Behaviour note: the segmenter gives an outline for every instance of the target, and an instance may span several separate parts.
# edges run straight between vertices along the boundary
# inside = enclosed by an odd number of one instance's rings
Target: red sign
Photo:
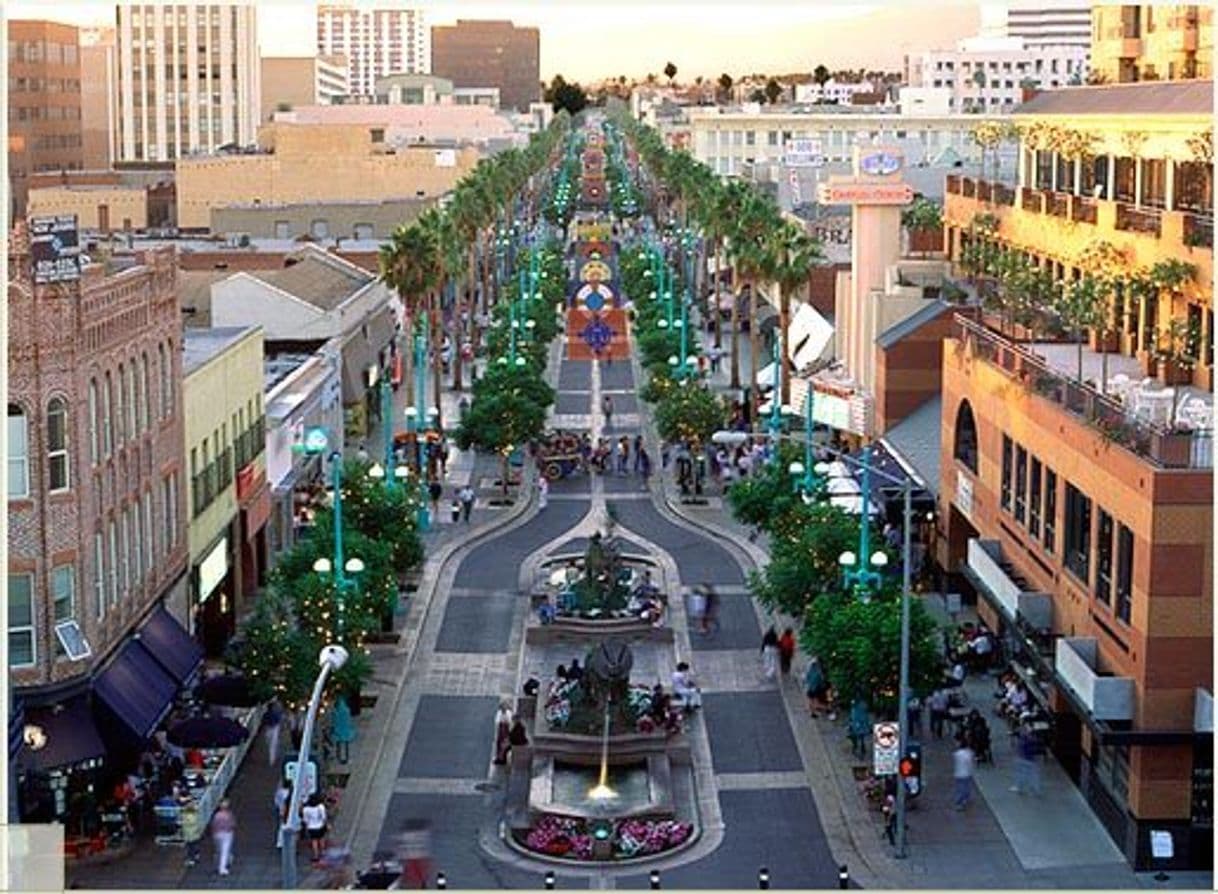
[[[913,191],[910,185],[902,183],[879,183],[847,182],[845,183],[821,183],[818,190],[818,199],[821,204],[895,205],[909,204],[913,198]]]

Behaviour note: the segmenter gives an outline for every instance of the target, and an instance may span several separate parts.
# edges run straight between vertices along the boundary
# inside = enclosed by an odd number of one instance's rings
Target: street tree
[[[455,433],[455,440],[461,449],[477,448],[486,452],[499,454],[501,458],[503,496],[507,498],[509,483],[509,459],[513,451],[542,436],[545,429],[546,409],[514,390],[488,392],[472,402],[468,411]]]
[[[695,441],[706,444],[714,432],[720,429],[726,421],[726,412],[721,399],[709,389],[691,381],[671,389],[656,407],[655,416],[657,428],[662,438],[670,442]]]
[[[772,78],[767,81],[764,90],[766,98],[770,104],[776,104],[783,93],[783,87],[776,79]]]
[[[729,94],[734,82],[732,77],[726,73],[722,73],[718,79],[718,85],[721,99],[725,99]]]
[[[671,86],[678,71],[677,67],[673,62],[669,61],[664,67],[663,72],[667,78],[670,86]]]
[[[831,78],[831,73],[824,64],[818,64],[813,71],[813,79],[816,84],[822,88]]]

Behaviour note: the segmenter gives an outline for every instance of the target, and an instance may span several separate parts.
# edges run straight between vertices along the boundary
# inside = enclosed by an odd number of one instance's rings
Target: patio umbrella
[[[828,468],[825,474],[828,479],[837,479],[852,478],[853,474],[844,462],[838,460],[834,460],[828,464]]]
[[[830,497],[830,503],[835,506],[852,515],[858,515],[862,513],[862,507],[863,501],[861,495],[838,495]],[[868,512],[869,516],[873,517],[878,514],[880,510],[876,503],[870,502],[868,506]]]
[[[198,698],[208,704],[233,707],[253,707],[261,701],[252,693],[247,679],[243,676],[227,674],[208,678],[199,684],[197,691]]]
[[[239,723],[228,718],[213,716],[204,716],[187,719],[176,724],[168,730],[168,739],[170,743],[183,748],[228,748],[241,744],[248,736],[248,731]]]
[[[845,496],[858,495],[862,492],[859,484],[852,478],[830,478],[826,483],[826,490],[830,495],[839,496]]]

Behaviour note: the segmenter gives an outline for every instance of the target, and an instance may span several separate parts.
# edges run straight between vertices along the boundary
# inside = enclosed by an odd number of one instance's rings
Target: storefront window
[[[1119,805],[1126,805],[1128,796],[1128,746],[1111,745],[1098,747],[1093,768],[1093,774],[1114,798]]]
[[[1005,510],[1010,511],[1011,505],[1012,465],[1013,444],[1010,438],[1004,434],[1002,441],[1001,468],[1001,507]]]
[[[1045,476],[1044,523],[1044,534],[1043,541],[1045,549],[1051,553],[1055,551],[1057,477],[1054,471],[1046,467]]]
[[[1106,605],[1110,604],[1111,596],[1112,572],[1112,563],[1113,553],[1112,549],[1114,528],[1113,519],[1102,507],[1099,511],[1097,551],[1097,572],[1095,586],[1095,595],[1098,600]]]

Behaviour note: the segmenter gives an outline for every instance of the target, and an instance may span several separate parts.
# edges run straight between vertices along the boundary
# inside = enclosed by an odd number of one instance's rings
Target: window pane
[[[75,570],[72,565],[56,567],[52,572],[52,588],[54,604],[54,618],[56,622],[73,618],[75,614],[74,598],[75,584]]]
[[[1057,475],[1052,469],[1046,469],[1045,476],[1044,546],[1048,552],[1052,553],[1055,549]]]
[[[1015,479],[1015,507],[1014,514],[1016,521],[1022,523],[1025,517],[1026,499],[1027,454],[1024,447],[1020,446],[1016,448]]]
[[[29,492],[27,451],[28,447],[26,418],[19,406],[8,404],[8,493],[10,498],[27,496]]]
[[[1011,439],[1004,435],[1002,442],[1001,467],[1001,507],[1007,510],[1011,509],[1012,463],[1013,445]]]
[[[1028,530],[1032,537],[1038,537],[1040,532],[1042,473],[1042,465],[1038,459],[1032,458],[1031,462],[1029,487],[1028,491],[1029,503]]]
[[[10,627],[30,626],[33,622],[32,607],[32,575],[26,574],[13,574],[8,576],[8,623]]]
[[[1120,525],[1118,534],[1117,557],[1118,566],[1116,588],[1117,594],[1115,612],[1119,620],[1129,623],[1131,615],[1132,593],[1132,574],[1134,555],[1134,540],[1132,531],[1123,525]]]

